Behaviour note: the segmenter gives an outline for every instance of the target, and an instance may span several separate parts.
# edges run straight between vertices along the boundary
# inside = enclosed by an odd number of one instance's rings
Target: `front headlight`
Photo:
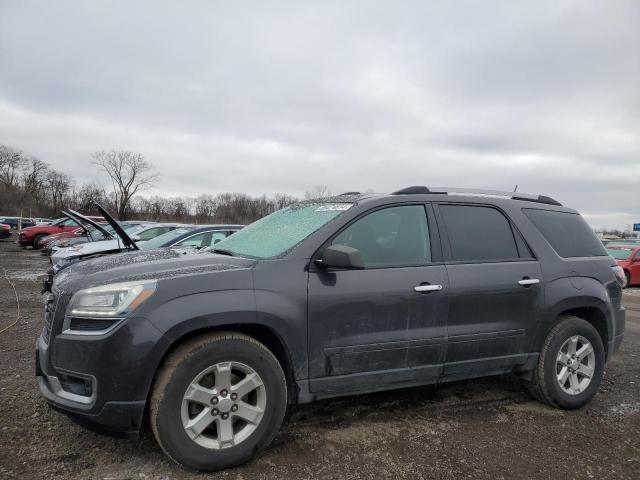
[[[96,318],[113,318],[126,316],[135,310],[155,292],[157,281],[153,280],[126,282],[107,285],[81,290],[74,294],[67,308],[66,317]]]

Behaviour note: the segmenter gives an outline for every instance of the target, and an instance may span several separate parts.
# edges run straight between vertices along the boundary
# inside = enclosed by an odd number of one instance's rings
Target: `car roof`
[[[523,193],[449,187],[428,187],[415,186],[406,188],[390,193],[371,193],[347,192],[343,194],[327,197],[304,200],[299,204],[312,203],[353,203],[357,204],[374,203],[380,205],[388,203],[417,202],[430,202],[476,203],[501,206],[518,205],[524,208],[534,208],[572,213],[578,212],[561,204],[551,197]]]

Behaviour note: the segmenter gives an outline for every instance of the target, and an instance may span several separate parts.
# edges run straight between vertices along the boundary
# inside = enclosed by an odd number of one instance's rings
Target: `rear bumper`
[[[615,311],[614,322],[614,331],[613,338],[608,342],[607,355],[607,361],[611,359],[614,354],[618,351],[622,343],[624,338],[624,334],[626,326],[626,309],[623,307],[621,307]]]

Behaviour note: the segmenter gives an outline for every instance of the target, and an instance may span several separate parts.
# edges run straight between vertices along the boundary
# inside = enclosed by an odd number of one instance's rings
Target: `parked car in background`
[[[116,233],[113,239],[78,244],[70,247],[60,249],[52,253],[51,257],[52,265],[51,273],[55,274],[61,269],[73,263],[83,259],[98,255],[103,255],[117,253],[130,249],[139,250],[137,243],[147,241],[184,225],[177,223],[155,223],[143,226],[131,236],[111,216],[108,212],[98,205],[96,205]]]
[[[4,239],[12,237],[11,236],[11,228],[8,224],[0,223],[0,239]]]
[[[22,230],[19,235],[18,240],[19,245],[24,248],[31,246],[37,249],[37,244],[40,239],[52,234],[76,230],[81,226],[78,221],[72,218],[66,216],[56,220],[50,224],[46,225],[38,225],[29,227]],[[98,222],[104,222],[104,218],[95,216],[88,216],[91,220]]]
[[[411,187],[389,194],[352,194],[298,203],[264,217],[208,249],[128,251],[119,255],[78,262],[61,271],[47,287],[44,328],[37,342],[36,373],[41,394],[59,410],[96,427],[134,436],[148,422],[158,444],[171,459],[194,470],[215,470],[245,463],[269,445],[279,430],[288,405],[341,396],[510,373],[520,375],[534,397],[554,408],[575,409],[586,405],[598,391],[606,364],[621,346],[625,328],[625,310],[622,304],[623,273],[579,213],[546,196]],[[397,415],[397,408],[388,408],[384,416]]]
[[[177,247],[188,247],[201,248],[212,247],[232,234],[243,228],[243,225],[226,225],[221,225],[197,226],[185,225],[165,233],[153,239],[143,242],[138,243],[139,248],[143,250],[148,250],[156,248]]]
[[[84,243],[97,241],[108,240],[114,238],[116,234],[115,230],[107,223],[101,226],[109,233],[109,236],[102,235],[92,227],[88,227],[89,231],[77,236],[63,236],[60,238],[53,238],[49,242],[49,237],[45,237],[40,243],[42,247],[44,255],[50,255],[54,252],[61,249]],[[131,221],[118,222],[126,232],[131,235],[155,223],[153,222]]]
[[[640,239],[628,239],[626,240],[609,240],[605,242],[603,242],[606,247],[617,245],[636,245],[640,246]]]
[[[618,265],[624,270],[627,286],[640,285],[640,245],[627,244],[623,245],[615,244],[617,245],[606,245],[607,252],[616,260]]]
[[[53,222],[54,221],[53,219],[45,218],[39,217],[41,218],[34,218],[32,219],[36,224],[37,225],[49,224]]]
[[[17,217],[0,217],[0,223],[9,225],[11,229],[15,229],[31,227],[37,224],[32,219]]]

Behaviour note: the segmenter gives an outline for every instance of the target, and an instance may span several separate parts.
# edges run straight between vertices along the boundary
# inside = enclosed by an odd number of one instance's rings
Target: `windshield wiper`
[[[230,256],[234,256],[236,255],[232,252],[228,250],[216,248],[213,248],[212,251],[214,253],[218,253],[224,255]]]

